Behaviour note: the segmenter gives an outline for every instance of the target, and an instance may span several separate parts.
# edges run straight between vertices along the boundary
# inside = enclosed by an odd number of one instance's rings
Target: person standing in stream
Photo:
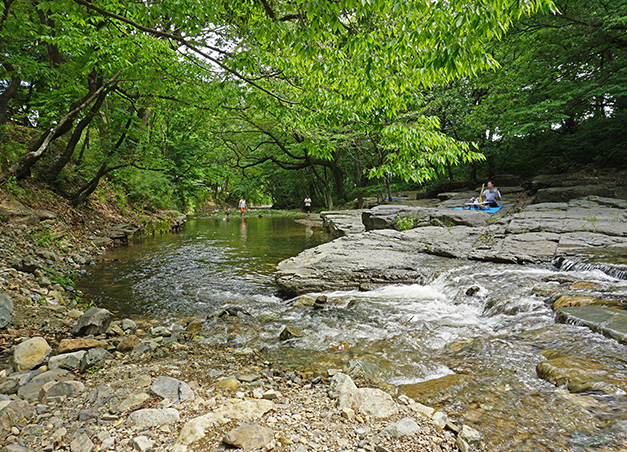
[[[245,197],[243,196],[240,200],[238,204],[238,206],[240,210],[240,216],[242,217],[244,212],[247,208]]]
[[[482,185],[481,191],[481,195],[488,203],[490,207],[498,207],[498,200],[501,200],[501,195],[498,189],[495,187],[491,181],[487,181],[487,189],[485,189],[485,184]]]

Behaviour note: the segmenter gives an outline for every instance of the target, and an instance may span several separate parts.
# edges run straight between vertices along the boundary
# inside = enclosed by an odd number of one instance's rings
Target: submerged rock
[[[586,306],[597,302],[599,301],[596,297],[579,296],[561,295],[553,304],[553,309],[556,310],[566,307],[577,307]]]
[[[383,381],[383,377],[385,373],[385,369],[377,364],[357,359],[350,359],[343,370],[347,374],[352,378],[356,378],[360,377],[365,378],[375,383],[379,383]]]
[[[222,318],[231,316],[232,317],[239,317],[250,316],[252,315],[242,308],[238,307],[231,307],[222,311],[222,312],[217,316]]]
[[[296,338],[299,338],[303,336],[303,333],[301,329],[296,327],[290,326],[286,326],[281,332],[279,338],[281,341],[285,341]]]
[[[557,386],[567,385],[570,392],[576,393],[592,391],[599,391],[612,394],[622,387],[627,386],[627,382],[615,379],[611,368],[597,361],[575,356],[560,356],[537,364],[536,369],[538,377],[543,379]]]
[[[589,306],[566,308],[559,309],[556,313],[555,321],[561,323],[567,323],[585,326],[595,331],[624,344],[627,344],[627,311],[604,306],[594,305]]]

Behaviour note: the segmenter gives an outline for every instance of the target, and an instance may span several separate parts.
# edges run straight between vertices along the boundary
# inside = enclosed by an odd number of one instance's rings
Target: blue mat
[[[455,207],[454,210],[474,210],[489,213],[495,213],[499,211],[503,206],[502,205],[500,206],[483,209],[473,208],[466,209],[463,207]]]

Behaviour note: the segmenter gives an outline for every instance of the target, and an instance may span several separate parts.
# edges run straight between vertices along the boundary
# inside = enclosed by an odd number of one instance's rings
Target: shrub
[[[412,214],[411,213],[409,217],[397,217],[396,225],[397,229],[397,230],[402,231],[412,229],[414,226],[414,219]]]

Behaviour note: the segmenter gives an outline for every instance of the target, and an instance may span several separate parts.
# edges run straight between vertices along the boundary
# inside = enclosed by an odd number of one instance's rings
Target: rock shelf
[[[479,211],[390,205],[378,206],[362,213],[362,218],[366,231],[361,233],[345,232],[345,236],[323,245],[304,251],[297,256],[281,262],[277,268],[276,281],[285,294],[292,296],[309,292],[342,289],[365,289],[387,283],[423,283],[436,275],[439,267],[447,265],[437,257],[506,263],[549,265],[558,257],[579,255],[606,249],[627,249],[627,200],[589,196],[564,203],[543,203],[529,205],[520,211],[503,216],[495,216]],[[403,231],[395,230],[397,218],[410,218],[414,219],[414,229]],[[334,223],[334,217],[327,217],[332,228],[340,232],[344,221]]]

